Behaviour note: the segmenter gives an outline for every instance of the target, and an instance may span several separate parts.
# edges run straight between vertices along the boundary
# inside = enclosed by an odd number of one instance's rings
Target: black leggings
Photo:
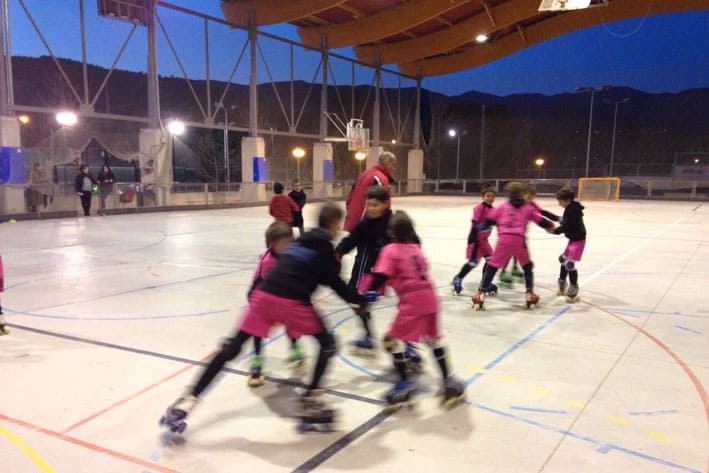
[[[222,369],[226,363],[232,360],[238,356],[244,343],[250,339],[251,335],[239,329],[234,336],[226,340],[220,351],[209,363],[192,389],[191,394],[197,398],[206,389],[216,376]],[[322,331],[313,335],[320,344],[320,349],[318,357],[311,382],[308,389],[310,390],[319,388],[321,379],[327,368],[329,360],[336,352],[336,346],[334,337],[324,327]]]

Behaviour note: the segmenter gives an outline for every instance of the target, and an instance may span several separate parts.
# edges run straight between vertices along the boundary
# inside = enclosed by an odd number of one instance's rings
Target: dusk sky
[[[650,16],[606,24],[568,34],[529,48],[501,60],[461,73],[424,79],[423,87],[452,96],[472,90],[498,95],[521,93],[540,93],[549,95],[574,91],[577,87],[607,85],[632,87],[647,92],[676,92],[692,88],[709,87],[709,9],[704,11]],[[81,60],[77,1],[26,0],[26,4],[57,57]],[[87,19],[88,62],[109,68],[130,28],[128,23],[97,17],[95,0],[85,2]],[[176,48],[182,52],[180,59],[192,78],[204,78],[204,61],[201,21],[185,20],[185,15],[159,9]],[[213,79],[227,78],[241,47],[240,32],[224,27],[210,27],[210,73]],[[36,34],[17,0],[10,0],[11,46],[13,55],[36,56],[49,54]],[[139,28],[117,65],[118,69],[145,70],[145,28]],[[181,71],[166,42],[159,39],[158,49],[161,75],[181,76]],[[172,0],[174,4],[219,18],[223,18],[218,1]],[[297,78],[310,81],[318,57],[312,54],[299,60]],[[298,41],[295,28],[289,25],[279,25],[262,29],[282,37]],[[274,60],[269,66],[277,80],[288,80],[287,67],[279,71],[279,64],[288,64],[286,60]],[[284,49],[263,41],[264,53],[275,58],[283,57]],[[351,49],[336,50],[339,55],[352,57]],[[236,74],[235,81],[244,83],[243,74]]]

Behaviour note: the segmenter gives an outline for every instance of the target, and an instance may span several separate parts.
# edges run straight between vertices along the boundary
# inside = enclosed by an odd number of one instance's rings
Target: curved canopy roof
[[[357,60],[369,64],[397,64],[401,73],[413,77],[442,75],[472,68],[495,60],[551,38],[591,26],[628,18],[663,13],[708,9],[709,0],[591,0],[590,8],[561,11],[538,11],[542,0],[222,0],[221,7],[226,20],[235,26],[247,27],[251,16],[256,26],[288,22],[296,26],[302,44],[318,49],[324,46],[332,49],[352,46]],[[478,34],[487,35],[488,41],[481,43],[475,41]],[[565,0],[544,0],[544,3],[565,3]]]

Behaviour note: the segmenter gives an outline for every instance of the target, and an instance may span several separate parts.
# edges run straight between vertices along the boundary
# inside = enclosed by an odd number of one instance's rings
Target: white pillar
[[[313,198],[328,198],[332,197],[332,181],[324,182],[324,163],[329,161],[331,164],[333,159],[333,148],[332,143],[326,142],[317,142],[313,144]]]
[[[413,149],[408,151],[407,187],[407,193],[418,193],[422,192],[423,186],[423,150],[419,149]]]
[[[171,137],[167,130],[157,129],[141,129],[139,133],[139,148],[140,152],[139,161],[141,176],[141,185],[150,185],[155,195],[156,205],[161,206],[169,205],[169,187],[172,181],[172,152]]]
[[[254,182],[253,175],[254,170],[253,165],[253,157],[265,157],[265,140],[261,137],[244,137],[241,141],[242,170],[241,197],[242,202],[267,201],[265,182]]]

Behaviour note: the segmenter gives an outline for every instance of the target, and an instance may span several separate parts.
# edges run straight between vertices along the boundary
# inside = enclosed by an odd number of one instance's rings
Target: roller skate
[[[578,292],[579,292],[578,285],[570,284],[566,293],[567,298],[567,302],[571,303],[575,303],[579,301],[580,299]]]
[[[199,401],[199,398],[191,395],[187,395],[177,399],[166,411],[166,412],[159,420],[159,424],[163,426],[167,426],[172,433],[183,433],[187,425],[187,424],[184,420]]]
[[[441,402],[441,406],[445,408],[452,408],[464,400],[465,394],[465,386],[463,382],[452,376],[448,376],[444,381]]]
[[[0,324],[0,336],[9,334],[10,332],[9,328],[4,324]]]
[[[495,283],[491,283],[486,287],[484,289],[485,295],[490,296],[492,296],[497,295],[498,289],[497,285],[493,284]]]
[[[524,276],[524,272],[517,266],[512,267],[511,275],[512,277],[519,280],[523,280]]]
[[[412,373],[417,375],[423,373],[423,360],[418,353],[415,345],[411,343],[406,343],[406,349],[405,353],[407,369]]]
[[[416,384],[410,380],[401,380],[392,389],[385,394],[385,399],[390,409],[396,410],[402,407],[411,407],[415,405],[414,399],[413,399],[416,389]]]
[[[513,278],[511,274],[503,269],[500,274],[499,279],[499,280],[501,284],[508,288],[512,288],[513,284]]]
[[[366,357],[372,357],[376,356],[375,346],[373,337],[366,335],[353,343],[352,352],[355,355]]]
[[[289,355],[287,359],[291,364],[294,369],[299,369],[305,367],[305,358],[302,349],[299,344],[295,343],[291,347]]]
[[[565,279],[558,279],[558,289],[556,293],[557,296],[566,296],[566,292],[567,284]]]
[[[462,280],[459,276],[455,276],[452,281],[452,290],[453,294],[458,295],[461,293],[462,289]]]
[[[253,359],[250,366],[250,374],[248,378],[247,383],[249,387],[261,387],[264,383],[264,378],[262,374],[262,360],[260,356],[256,355]]]
[[[480,290],[478,290],[476,294],[472,296],[472,306],[474,310],[484,310],[484,301],[485,295],[484,291]]]
[[[334,431],[335,413],[334,409],[328,409],[326,405],[320,398],[322,394],[321,390],[311,390],[301,397],[299,401],[298,413],[299,421],[297,425],[297,431],[302,434],[309,431],[330,432]]]
[[[538,306],[540,299],[534,292],[530,290],[530,291],[526,292],[526,308],[531,309],[533,305],[536,309]]]

